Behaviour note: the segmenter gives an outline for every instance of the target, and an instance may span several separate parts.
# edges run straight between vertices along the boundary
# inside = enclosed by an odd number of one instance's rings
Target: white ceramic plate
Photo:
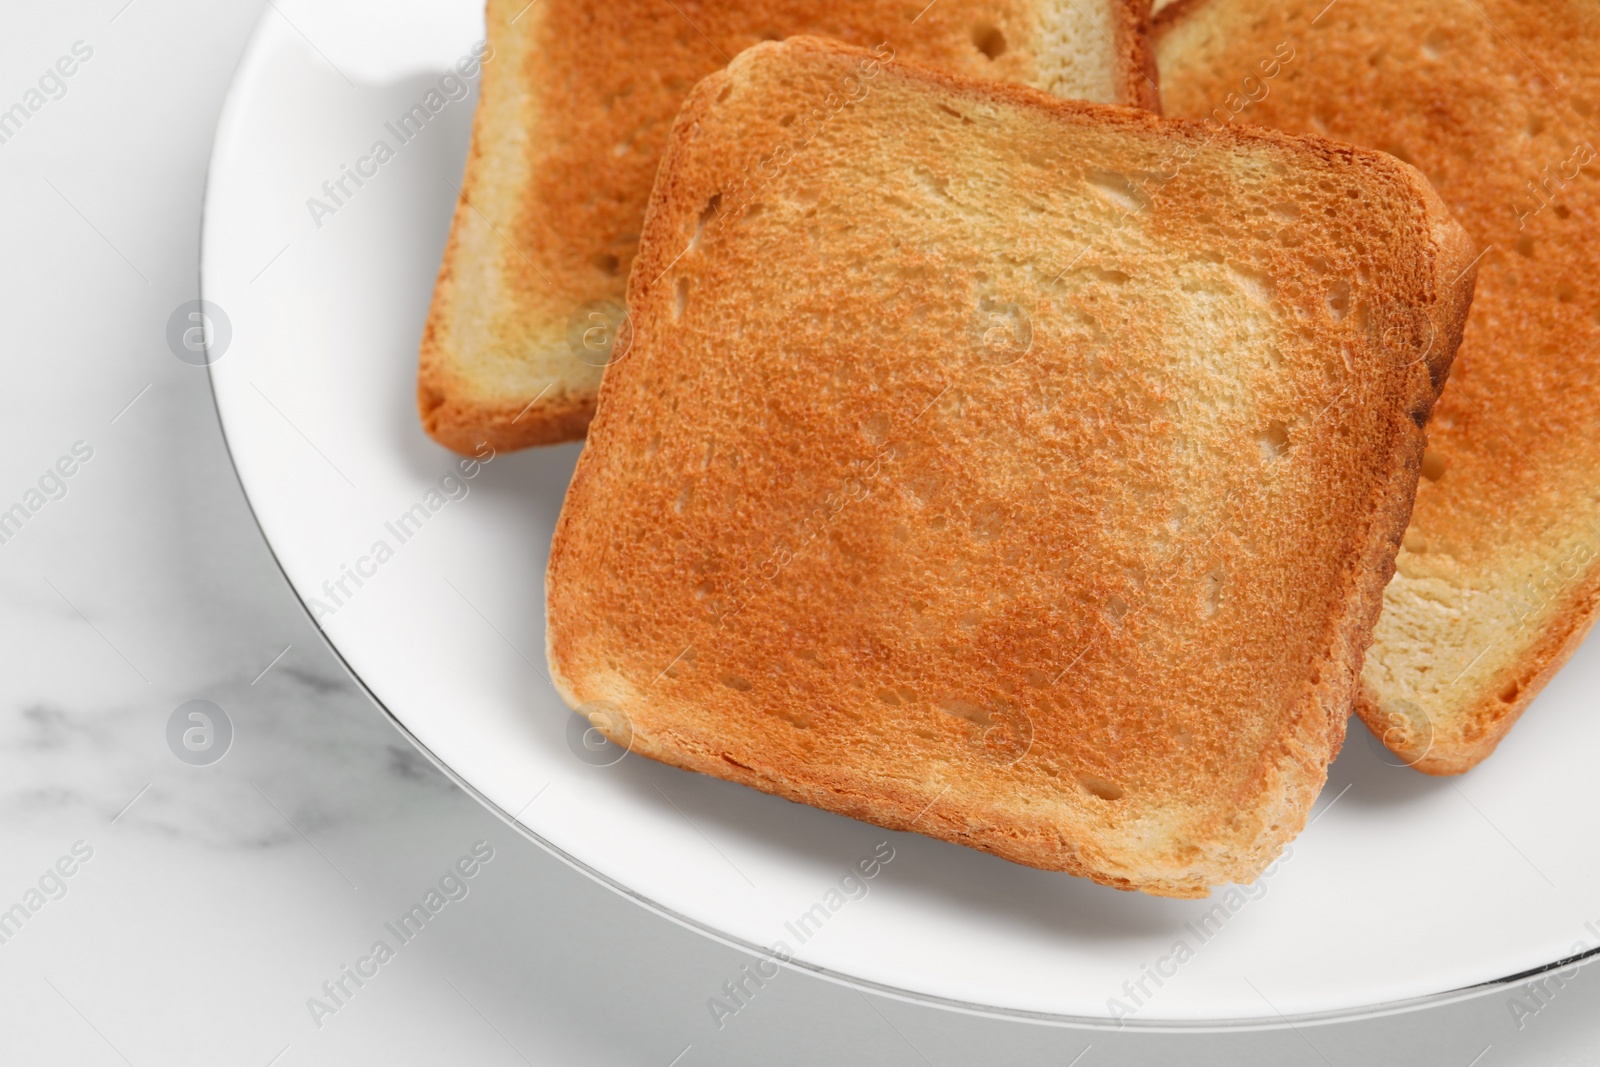
[[[1013,865],[960,847],[879,829],[635,757],[593,751],[545,677],[542,578],[549,541],[578,445],[497,456],[470,479],[419,428],[414,401],[415,352],[456,196],[476,96],[450,100],[403,146],[387,125],[426,95],[482,34],[478,2],[280,3],[269,6],[241,65],[218,131],[207,192],[202,291],[231,321],[231,341],[211,369],[218,408],[242,484],[282,568],[348,666],[410,737],[471,791],[556,854],[669,917],[758,952],[781,941],[796,965],[867,986],[978,1010],[1088,1023],[1176,1026],[1275,1025],[1284,1019],[1381,1011],[1481,988],[1587,951],[1600,939],[1600,781],[1594,772],[1600,717],[1592,714],[1600,663],[1593,641],[1557,679],[1491,761],[1461,780],[1435,780],[1390,763],[1357,723],[1312,824],[1263,883],[1204,902],[1160,900]],[[325,189],[383,140],[395,154],[334,200]],[[894,856],[867,881],[840,881],[886,840]],[[398,521],[420,503],[425,519],[402,531]]]

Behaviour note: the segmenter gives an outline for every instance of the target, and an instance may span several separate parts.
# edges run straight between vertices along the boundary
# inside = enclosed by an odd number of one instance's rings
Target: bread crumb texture
[[[489,0],[487,18],[492,57],[486,61],[463,189],[421,347],[417,401],[424,426],[438,441],[468,455],[483,440],[503,450],[584,437],[604,367],[627,347],[623,293],[638,248],[644,211],[673,119],[692,86],[753,44],[807,32],[930,62],[975,77],[1011,80],[1076,98],[1156,107],[1159,98],[1149,74],[1148,19],[1137,0],[778,0],[713,3],[647,0]]]
[[[809,38],[749,50],[693,92],[670,138],[629,293],[636,331],[630,353],[607,370],[598,412],[557,527],[547,581],[552,675],[567,701],[625,717],[636,752],[896,829],[909,829],[1126,889],[1183,897],[1256,876],[1303,825],[1342,736],[1362,655],[1417,480],[1424,421],[1446,370],[1470,287],[1467,247],[1415,172],[1378,154],[1276,134],[1223,131],[951,76]],[[754,179],[741,168],[753,145],[767,162]]]
[[[1473,309],[1451,378],[1431,423],[1415,508],[1367,661],[1359,710],[1371,728],[1418,769],[1437,774],[1461,773],[1484,759],[1588,632],[1600,603],[1600,243],[1592,237],[1600,217],[1600,65],[1600,8],[1592,3],[1503,0],[1349,0],[1265,5],[1237,0],[1183,0],[1163,16],[1158,45],[1165,103],[1171,114],[1206,116],[1244,89],[1239,77],[1286,41],[1297,55],[1237,117],[1291,132],[1312,132],[1384,150],[1422,170],[1482,254]]]

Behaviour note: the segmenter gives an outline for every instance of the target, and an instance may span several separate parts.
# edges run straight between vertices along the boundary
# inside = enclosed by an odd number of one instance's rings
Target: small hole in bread
[[[723,87],[716,99],[719,104],[725,102],[731,94],[733,87],[731,83]]]
[[[891,427],[890,420],[886,414],[879,412],[866,419],[861,425],[860,431],[869,443],[876,446],[882,444],[888,437]]]
[[[1091,187],[1128,213],[1136,213],[1143,210],[1149,202],[1144,192],[1127,177],[1120,173],[1103,170],[1092,170],[1087,173],[1086,178]]]
[[[603,273],[611,277],[617,276],[620,266],[620,262],[617,256],[607,253],[603,253],[593,257],[592,262],[595,267]]]
[[[1565,304],[1573,302],[1576,294],[1575,286],[1568,282],[1563,282],[1558,285],[1556,291],[1556,295],[1559,302]]]
[[[1531,235],[1525,234],[1518,238],[1513,247],[1517,253],[1525,257],[1532,258],[1534,253],[1534,241]]]
[[[1570,209],[1565,204],[1558,204],[1553,209],[1554,214],[1558,217],[1564,220],[1570,217],[1571,213]]]
[[[937,702],[937,706],[941,711],[979,726],[986,728],[991,725],[989,711],[981,705],[961,698],[947,697]]]
[[[1111,269],[1107,269],[1096,266],[1090,266],[1083,269],[1083,273],[1089,277],[1101,282],[1112,285],[1122,285],[1127,283],[1131,277],[1127,272]]]
[[[974,511],[972,522],[972,531],[975,538],[981,541],[990,541],[1000,536],[1006,530],[1006,517],[1002,508],[996,504],[984,504]]]
[[[1509,704],[1513,703],[1517,698],[1520,692],[1520,683],[1513,680],[1510,684],[1503,688],[1499,695],[1499,699],[1502,703]]]
[[[982,23],[973,28],[973,43],[981,53],[991,60],[997,59],[1008,51],[1008,43],[1004,34],[998,27]]]
[[[690,248],[698,247],[707,226],[716,215],[722,199],[721,193],[717,193],[710,197],[698,218],[695,230],[690,242]]]
[[[751,690],[753,687],[751,682],[741,676],[730,674],[725,674],[720,677],[720,683],[729,688],[737,691],[744,692]]]
[[[680,277],[676,282],[673,315],[674,322],[681,319],[686,310],[689,287],[688,279]]]
[[[877,689],[875,694],[880,701],[891,706],[898,706],[902,703],[898,694],[892,689],[886,687]]]
[[[1263,306],[1271,304],[1276,297],[1276,285],[1272,276],[1268,272],[1237,264],[1228,264],[1231,275],[1238,286],[1250,299]]]
[[[1339,278],[1330,286],[1326,299],[1330,316],[1336,321],[1342,321],[1349,313],[1350,309],[1351,287],[1348,281]]]
[[[1105,613],[1114,623],[1120,623],[1130,610],[1127,604],[1121,597],[1111,596],[1105,604]]]
[[[1080,785],[1092,795],[1102,800],[1113,801],[1120,799],[1124,795],[1124,791],[1118,784],[1090,775],[1079,775],[1077,779]]]
[[[1211,571],[1207,574],[1202,584],[1202,594],[1201,615],[1208,618],[1214,616],[1219,609],[1223,593],[1225,574],[1219,569]]]
[[[1432,448],[1425,450],[1421,465],[1421,476],[1431,482],[1438,482],[1444,475],[1447,468],[1446,459]]]
[[[1276,420],[1270,422],[1259,438],[1260,445],[1264,462],[1272,462],[1279,458],[1288,450],[1290,443],[1288,428],[1282,421]]]

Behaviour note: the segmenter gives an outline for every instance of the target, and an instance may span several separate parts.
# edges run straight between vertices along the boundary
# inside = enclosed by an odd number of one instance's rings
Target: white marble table
[[[589,1064],[1084,1064],[1592,1064],[1600,1038],[1600,979],[1584,973],[1540,1003],[1503,992],[1419,1014],[1258,1034],[1193,1036],[1089,1033],[955,1015],[784,972],[719,1028],[707,1004],[747,960],[616,897],[510,832],[419,757],[343,673],[295,602],[253,524],[224,450],[203,371],[174,359],[165,338],[168,315],[196,294],[198,232],[206,161],[222,96],[260,5],[256,0],[79,0],[0,13],[0,106],[40,104],[0,145],[0,311],[7,387],[0,405],[0,506],[40,504],[0,548],[0,1038],[0,1063],[36,1065]],[[235,731],[225,759],[205,767],[182,762],[167,745],[168,718],[191,699],[223,707]],[[404,943],[388,927],[476,850],[471,876],[444,879],[448,904]]]

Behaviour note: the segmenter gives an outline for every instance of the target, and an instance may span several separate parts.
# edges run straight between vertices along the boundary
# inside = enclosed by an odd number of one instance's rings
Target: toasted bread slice
[[[890,61],[827,40],[797,38],[748,50],[693,90],[670,136],[628,293],[635,329],[631,352],[612,365],[554,537],[548,573],[548,652],[557,688],[613,739],[645,755],[896,829],[909,829],[1123,888],[1183,897],[1256,876],[1303,825],[1342,736],[1357,675],[1417,482],[1427,419],[1470,300],[1470,246],[1416,171],[1380,153],[1264,131],[1217,130]],[[741,169],[748,146],[791,145],[793,118],[822,106],[828,120],[753,183]],[[1388,309],[1386,332],[1329,306],[1343,278],[1351,305]]]
[[[1534,5],[1508,0],[1312,0],[1183,0],[1163,21],[1159,47],[1166,106],[1175,113],[1261,123],[1292,132],[1313,131],[1390,152],[1423,170],[1483,253],[1476,301],[1452,379],[1429,429],[1430,445],[1414,513],[1367,660],[1357,709],[1367,724],[1407,761],[1430,774],[1460,774],[1486,757],[1589,630],[1600,604],[1600,241],[1594,233],[1600,222],[1600,63],[1600,5],[1560,0]]]
[[[822,34],[982,76],[1017,81],[1070,97],[1154,107],[1158,98],[1147,47],[1147,0],[728,0],[712,4],[681,0],[488,0],[487,19],[492,58],[486,62],[465,178],[421,346],[418,396],[423,425],[438,442],[468,454],[484,440],[503,450],[584,437],[604,365],[627,344],[623,295],[661,150],[684,96],[692,85],[754,42],[799,33]],[[757,165],[751,146],[740,150],[740,165]]]

